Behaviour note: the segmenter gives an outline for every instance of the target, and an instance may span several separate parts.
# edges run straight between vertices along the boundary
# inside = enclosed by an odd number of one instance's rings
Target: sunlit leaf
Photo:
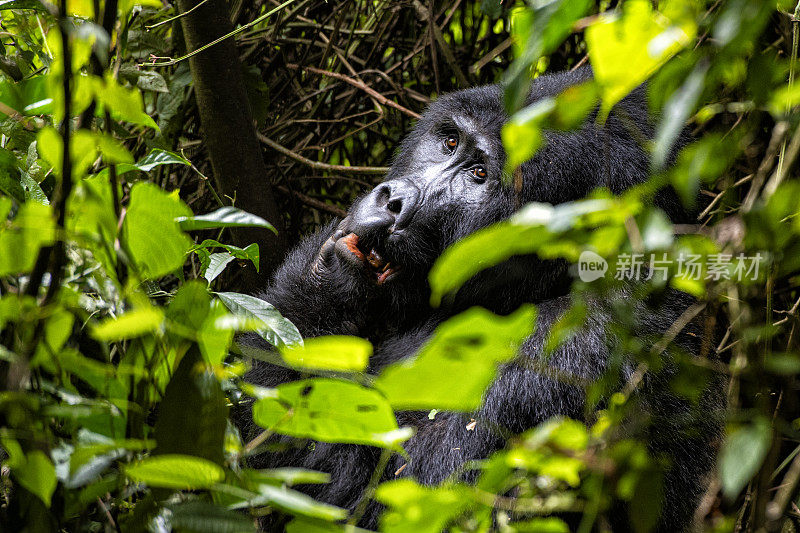
[[[175,221],[178,216],[189,216],[191,212],[179,199],[165,192],[153,184],[145,182],[140,182],[133,185],[131,192],[131,198],[123,226],[126,244],[132,258],[142,275],[147,278],[155,278],[163,276],[182,266],[192,242],[180,229]]]
[[[32,269],[40,248],[53,243],[55,236],[55,223],[50,207],[36,202],[26,202],[20,208],[15,218],[8,224],[5,220],[5,215],[11,207],[12,203],[10,199],[5,197],[0,197],[0,231],[0,275],[17,274],[30,271]]]
[[[222,253],[214,253],[210,254],[208,267],[203,273],[203,277],[210,283],[220,275],[228,264],[236,258],[226,251]]]
[[[623,3],[622,14],[608,12],[601,15],[599,19],[585,31],[591,64],[602,95],[601,117],[605,118],[615,104],[654,73],[663,63],[693,40],[697,30],[694,20],[688,17],[673,21],[654,11],[647,0],[631,0]]]
[[[192,231],[212,228],[235,227],[261,227],[266,228],[277,234],[277,230],[268,222],[260,217],[230,206],[226,206],[206,215],[202,215],[186,217],[179,217],[176,219],[184,231]]]
[[[387,511],[381,516],[381,531],[387,533],[439,533],[445,529],[446,524],[460,513],[471,502],[462,490],[445,486],[434,488],[425,487],[410,479],[401,479],[383,483],[378,488],[375,495],[376,499],[388,507]]]
[[[305,339],[303,346],[298,344],[281,349],[281,354],[284,360],[295,367],[300,368],[359,372],[365,369],[372,351],[372,346],[370,342],[362,338],[350,336],[324,336]]]
[[[399,433],[394,414],[388,402],[377,392],[351,382],[320,378],[287,383],[277,387],[278,397],[259,399],[253,407],[253,417],[256,423],[263,427],[282,434],[324,441],[363,444],[384,447],[396,447],[398,443],[410,437],[410,433]]]
[[[32,450],[26,454],[18,442],[4,436],[0,441],[8,456],[8,462],[15,480],[42,501],[46,506],[50,508],[51,499],[57,485],[55,467],[49,457],[40,450]]]
[[[163,321],[164,316],[162,311],[154,307],[140,308],[127,312],[119,317],[105,320],[92,329],[92,334],[96,339],[106,341],[113,341],[136,337],[147,333],[151,333],[159,330]]]
[[[221,481],[224,477],[224,470],[215,463],[201,458],[184,455],[171,454],[167,455],[152,456],[124,467],[124,472],[126,476],[134,481],[141,482],[153,487],[194,490],[208,488]]]
[[[656,168],[661,168],[666,164],[671,153],[675,142],[695,108],[704,87],[705,75],[708,69],[708,65],[704,63],[697,67],[687,78],[683,84],[670,98],[667,102],[657,130],[653,155],[653,163]]]
[[[278,347],[286,345],[302,344],[303,340],[298,330],[290,321],[283,317],[275,307],[257,297],[236,293],[225,292],[216,294],[232,313],[242,315],[246,318],[254,318],[264,325],[256,330],[259,335],[271,344]]]
[[[481,308],[476,307],[450,319],[439,327],[417,356],[393,364],[384,369],[373,385],[385,394],[393,408],[414,410],[435,408],[442,410],[469,411],[478,408],[485,390],[496,375],[497,365],[514,358],[519,347],[533,330],[536,313],[534,307],[523,307],[507,317],[497,316]]]

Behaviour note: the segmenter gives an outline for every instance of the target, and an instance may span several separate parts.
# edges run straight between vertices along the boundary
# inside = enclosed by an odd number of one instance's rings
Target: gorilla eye
[[[486,169],[482,166],[476,166],[471,171],[477,183],[484,183],[488,175]]]
[[[451,152],[455,150],[458,145],[458,137],[452,134],[447,136],[444,143],[446,148]]]

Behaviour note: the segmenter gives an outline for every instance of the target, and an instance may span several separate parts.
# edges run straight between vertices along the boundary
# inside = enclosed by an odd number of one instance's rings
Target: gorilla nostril
[[[400,214],[402,209],[402,200],[400,199],[396,198],[389,201],[386,206],[389,211],[395,214]]]

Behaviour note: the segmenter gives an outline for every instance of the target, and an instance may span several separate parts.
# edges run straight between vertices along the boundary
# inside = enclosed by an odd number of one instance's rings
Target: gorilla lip
[[[392,265],[390,261],[386,261],[373,247],[367,255],[358,247],[359,241],[359,237],[355,233],[351,233],[342,238],[343,243],[349,252],[361,262],[375,277],[377,285],[382,285],[394,274],[400,270],[400,268]]]

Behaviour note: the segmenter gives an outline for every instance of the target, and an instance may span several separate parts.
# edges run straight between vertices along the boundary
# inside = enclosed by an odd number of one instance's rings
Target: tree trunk
[[[244,282],[251,288],[264,284],[269,275],[282,260],[286,247],[281,215],[275,202],[271,185],[267,180],[261,149],[256,136],[254,121],[247,96],[234,39],[229,38],[190,58],[190,64],[205,146],[208,151],[219,194],[235,198],[235,206],[265,218],[278,230],[278,236],[262,228],[237,228],[233,230],[233,239],[237,246],[245,246],[254,242],[260,245],[260,275],[248,264]],[[208,0],[200,7],[181,19],[187,50],[192,51],[232,31],[226,0]],[[178,0],[179,9],[183,14],[198,4],[199,0]]]

